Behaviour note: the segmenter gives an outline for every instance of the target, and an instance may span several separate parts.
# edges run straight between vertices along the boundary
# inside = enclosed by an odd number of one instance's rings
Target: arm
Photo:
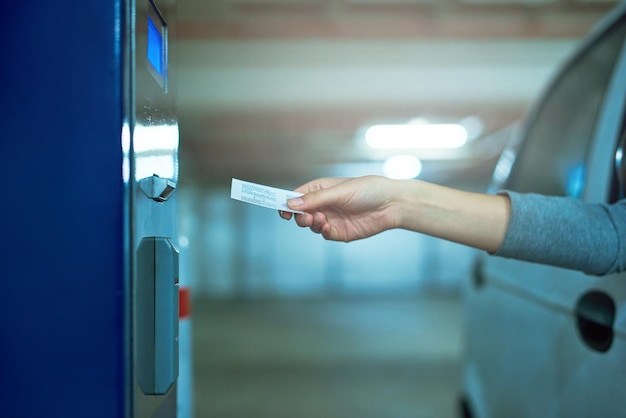
[[[415,180],[398,181],[376,176],[368,176],[354,179],[321,179],[310,182],[297,189],[305,195],[287,202],[290,207],[306,212],[295,216],[297,224],[323,235],[326,239],[346,242],[371,236],[388,229],[401,228],[427,234],[484,250],[495,255],[578,270],[591,274],[602,275],[626,270],[626,199],[611,205],[583,202],[572,198],[508,192],[492,195],[466,192]],[[291,219],[292,213],[282,213],[283,218]]]
[[[470,193],[415,180],[395,180],[374,176],[368,176],[352,179],[317,179],[302,186],[295,190],[306,194],[302,197],[288,201],[290,208],[305,211],[295,217],[297,224],[322,234],[326,239],[347,242],[368,237],[389,229],[400,228],[427,234],[492,252],[496,251],[502,243],[507,229],[510,209],[508,196]],[[291,213],[283,213],[283,218],[290,219]]]

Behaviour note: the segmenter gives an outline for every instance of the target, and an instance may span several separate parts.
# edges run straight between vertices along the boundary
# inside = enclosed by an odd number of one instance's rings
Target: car
[[[466,418],[626,417],[626,272],[596,277],[573,270],[481,254],[477,258],[471,278],[464,287],[464,349],[460,387],[460,415]],[[598,24],[558,71],[524,119],[496,165],[491,189],[570,197],[584,201],[612,203],[623,198],[626,187],[626,161],[622,163],[626,139],[624,119],[626,103],[626,5],[620,5]]]

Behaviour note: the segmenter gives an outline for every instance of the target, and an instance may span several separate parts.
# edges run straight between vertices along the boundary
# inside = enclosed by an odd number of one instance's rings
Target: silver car
[[[467,285],[465,303],[466,346],[461,386],[461,416],[480,418],[549,417],[626,417],[626,273],[597,277],[566,269],[495,257],[479,256],[472,279]],[[624,120],[626,101],[626,4],[615,10],[593,31],[560,70],[520,127],[509,149],[504,152],[495,170],[493,188],[573,197],[585,201],[610,203],[623,198],[626,190],[626,163],[621,164],[626,133]]]

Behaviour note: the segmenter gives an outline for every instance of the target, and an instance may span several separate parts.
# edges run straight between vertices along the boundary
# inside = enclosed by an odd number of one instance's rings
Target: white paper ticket
[[[293,191],[285,190],[263,185],[247,182],[233,178],[231,185],[231,198],[237,200],[248,203],[272,209],[297,213],[304,213],[291,209],[286,205],[286,201],[294,197],[302,196],[302,193],[298,193]]]

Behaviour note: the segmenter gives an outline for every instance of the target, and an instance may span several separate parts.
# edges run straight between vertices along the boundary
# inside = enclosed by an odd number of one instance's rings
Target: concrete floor
[[[455,418],[461,344],[461,310],[459,300],[452,298],[426,298],[417,300],[247,302],[232,303],[195,300],[193,307],[194,404],[196,418],[310,418],[332,417],[347,418],[401,418]]]

